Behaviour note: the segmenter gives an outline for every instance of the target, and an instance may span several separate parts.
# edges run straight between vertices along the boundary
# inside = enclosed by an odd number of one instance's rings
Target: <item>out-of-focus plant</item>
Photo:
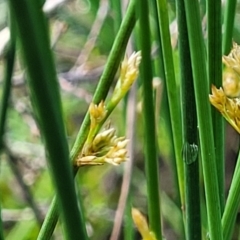
[[[168,239],[166,226],[170,227],[175,239],[202,240],[206,237],[215,240],[232,239],[240,200],[240,156],[237,161],[227,199],[225,195],[225,131],[223,117],[240,134],[240,46],[235,42],[229,54],[231,40],[235,40],[234,23],[236,1],[228,1],[223,7],[220,0],[197,1],[177,0],[175,5],[164,0],[140,1],[130,0],[128,5],[119,0],[82,1],[58,2],[53,11],[46,10],[52,1],[8,0],[10,34],[4,46],[4,79],[1,83],[0,120],[0,144],[3,167],[0,177],[2,220],[0,224],[0,240],[6,235],[8,240],[16,238],[46,240],[51,239],[55,229],[56,239],[63,234],[66,239],[107,239],[112,225],[112,211],[115,207],[119,190],[117,185],[123,171],[121,166],[127,161],[132,161],[133,169],[124,168],[128,189],[121,188],[128,200],[119,199],[119,206],[127,206],[123,219],[116,219],[119,230],[116,235],[112,234],[111,239],[134,240],[134,232],[139,232],[143,240],[155,240]],[[20,199],[15,205],[20,208],[30,206],[37,223],[26,223],[18,216],[14,226],[5,229],[6,215],[5,203],[12,197],[7,194],[13,181],[9,175],[10,168],[21,188],[24,201]],[[119,108],[121,99],[126,103],[132,99],[129,90],[137,78],[136,95],[142,107],[136,109],[136,123],[130,136],[136,135],[136,145],[132,154],[128,155],[128,144],[132,139],[124,136],[123,129],[118,129],[119,125],[129,126],[121,123],[128,113],[128,103]],[[43,214],[38,205],[40,196],[48,199],[51,191],[56,193],[48,210]],[[30,140],[36,145],[17,147],[15,137]],[[33,155],[25,157],[19,151],[32,148]],[[156,76],[160,81],[161,91],[155,91],[154,82]],[[69,139],[73,142],[73,132],[76,136],[72,149],[68,151]],[[14,61],[16,61],[16,72],[21,72],[22,76],[14,78]],[[62,112],[62,105],[75,116],[70,116]],[[44,159],[43,148],[46,156],[48,169],[39,159]],[[83,119],[79,131],[75,130],[80,118]],[[140,213],[140,208],[145,208],[146,218]],[[15,47],[20,49],[15,60]],[[71,94],[75,96],[74,101],[67,99]],[[211,103],[221,114],[210,108]],[[9,161],[9,170],[5,164],[5,158]],[[49,31],[55,35],[51,41]],[[12,195],[18,193],[13,186]],[[9,92],[13,86],[12,100]],[[226,67],[222,73],[222,61]],[[15,45],[16,36],[20,43]],[[175,25],[179,34],[173,31]],[[127,57],[126,51],[133,53]],[[61,220],[57,226],[59,215]],[[58,231],[63,226],[63,231]]]

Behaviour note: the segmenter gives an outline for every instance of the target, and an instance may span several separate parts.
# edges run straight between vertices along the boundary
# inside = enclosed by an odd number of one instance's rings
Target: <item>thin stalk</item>
[[[57,202],[57,198],[55,195],[52,201],[47,214],[45,218],[42,226],[38,235],[38,236],[37,240],[47,240],[51,239],[53,233],[55,228],[58,221],[59,214]]]
[[[94,102],[97,103],[106,98],[109,89],[114,79],[114,76],[120,63],[122,56],[124,52],[130,35],[134,27],[136,21],[135,8],[135,0],[131,0],[125,16],[122,23],[118,33],[115,39],[116,39],[111,50],[107,63],[96,90],[93,99]],[[57,207],[57,200],[56,196],[55,196],[50,206],[46,217],[38,237],[38,240],[46,240],[50,239],[52,235],[56,225],[59,215]],[[89,114],[87,114],[84,119],[78,134],[75,142],[70,153],[71,162],[73,162],[81,150],[87,137],[90,122],[89,118]],[[78,174],[77,173],[78,170],[75,166],[74,171],[74,175]]]
[[[158,10],[158,14],[159,20],[158,18],[160,28],[162,45],[166,82],[167,94],[169,105],[170,114],[172,130],[173,138],[174,150],[175,154],[177,171],[179,188],[181,201],[181,205],[183,206],[185,205],[184,194],[184,173],[182,157],[181,148],[182,150],[182,128],[181,121],[180,106],[179,101],[180,97],[179,92],[177,88],[175,77],[174,67],[173,63],[172,50],[170,38],[169,27],[168,13],[167,4],[166,0],[157,0]]]
[[[141,76],[143,88],[143,114],[144,132],[145,142],[144,140],[145,148],[144,150],[145,154],[145,167],[147,183],[148,201],[148,206],[149,220],[150,230],[154,232],[158,240],[162,240],[161,222],[159,182],[159,169],[157,155],[156,133],[155,124],[155,120],[153,99],[152,78],[151,49],[149,19],[149,8],[147,0],[143,0],[138,2],[140,32],[139,30],[139,42],[142,53]]]
[[[239,151],[237,162],[231,184],[227,199],[226,204],[222,218],[222,224],[224,240],[228,240],[232,239],[232,235],[235,223],[236,223],[236,219],[238,212],[240,204],[240,153]]]
[[[135,238],[134,224],[133,223],[131,211],[132,211],[132,197],[131,190],[130,188],[130,193],[127,199],[126,208],[125,208],[124,225],[124,240],[134,240]]]
[[[197,122],[196,107],[194,89],[193,81],[193,77],[190,54],[185,8],[183,0],[177,0],[177,16],[179,35],[179,52],[180,58],[181,80],[182,103],[183,133],[183,142],[185,143],[183,149],[183,157],[185,168],[185,172],[186,208],[186,239],[191,240],[201,240],[201,220],[200,197],[199,172],[198,147],[197,146],[198,141],[197,132]]]
[[[160,77],[165,86],[166,80],[164,66],[163,53],[161,37],[160,29],[159,25],[158,16],[157,2],[156,0],[152,0],[152,6],[151,10],[154,18],[156,22],[156,31],[152,32],[157,36],[153,36],[156,38],[156,42],[158,47],[158,56],[154,62],[154,73],[155,75]],[[166,128],[168,133],[169,133],[171,145],[173,146],[173,139],[172,128],[170,118],[169,104],[165,87],[163,87],[162,97],[160,107],[158,110],[158,112],[161,108],[161,115],[163,119],[165,119]],[[178,181],[178,177],[176,165],[176,161],[174,151],[174,147],[170,147],[173,149],[169,150],[172,152],[171,159],[171,166],[173,170],[174,184],[176,198],[177,205],[178,205],[181,210],[181,201],[180,192],[179,188],[180,188]]]
[[[183,156],[185,164],[185,181],[186,187],[185,185],[186,191],[186,239],[191,240],[201,240],[201,221],[200,200],[199,177],[199,171],[198,150],[198,146],[195,144],[196,138],[193,140],[191,136],[192,130],[195,132],[195,138],[196,136],[196,127],[195,131],[188,125],[186,125],[186,141],[183,150]],[[184,121],[187,123],[190,121]],[[190,108],[189,104],[187,107]]]
[[[224,14],[223,32],[223,36],[222,49],[224,55],[228,55],[230,51],[232,45],[232,41],[234,25],[235,14],[236,8],[237,0],[229,0],[224,2],[226,3]]]
[[[201,152],[201,156],[205,189],[207,210],[209,229],[209,233],[210,239],[216,239],[220,240],[223,239],[222,235],[220,202],[219,197],[218,182],[216,165],[212,124],[211,117],[211,112],[208,95],[209,93],[209,85],[207,79],[206,65],[205,52],[203,40],[198,0],[190,0],[192,1],[184,0],[189,38],[191,59],[192,63],[194,82],[194,87],[197,111]]]
[[[222,53],[221,49],[222,44],[221,23],[221,0],[207,0],[207,15],[208,23],[207,21],[208,31],[208,40],[207,53],[208,59],[208,81],[218,87],[222,86]],[[212,113],[214,138],[216,163],[218,181],[219,193],[220,204],[221,210],[222,215],[225,203],[224,189],[225,183],[224,179],[225,171],[224,173],[225,165],[224,136],[224,120],[220,113],[213,109]]]
[[[48,32],[47,22],[45,18],[39,2],[35,1],[27,0],[16,1],[10,0],[11,11],[14,15],[22,48],[22,52],[28,72],[28,76],[30,91],[35,109],[38,115],[41,133],[44,140],[45,147],[48,154],[48,161],[58,196],[58,201],[61,212],[67,238],[73,240],[82,239],[86,239],[85,234],[85,224],[81,218],[75,191],[74,186],[73,174],[69,160],[69,154],[67,141],[62,117],[60,96],[54,63],[50,47]]]

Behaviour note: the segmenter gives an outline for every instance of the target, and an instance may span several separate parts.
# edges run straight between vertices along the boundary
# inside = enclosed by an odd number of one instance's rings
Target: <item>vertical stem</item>
[[[223,235],[225,240],[229,240],[232,239],[232,235],[234,226],[236,222],[236,219],[240,204],[240,153],[239,151],[237,162],[231,184],[224,212],[222,217],[222,221]]]
[[[161,104],[159,111],[161,108],[161,115],[164,120],[165,118],[165,121],[166,127],[170,137],[171,150],[170,151],[172,152],[171,159],[171,165],[173,173],[174,182],[174,186],[176,193],[175,192],[176,198],[176,202],[180,209],[181,209],[181,204],[180,189],[180,185],[178,182],[178,176],[176,164],[176,157],[174,153],[173,141],[173,137],[169,107],[169,103],[165,86],[166,80],[164,65],[164,60],[163,53],[161,36],[159,23],[158,18],[157,0],[152,0],[152,7],[151,9],[153,13],[153,17],[155,18],[156,26],[156,32],[155,34],[156,42],[158,46],[158,56],[155,61],[154,68],[154,73],[155,75],[160,77],[164,85],[162,95]],[[156,116],[158,120],[158,118],[160,116]]]
[[[207,0],[207,14],[208,24],[207,22],[208,30],[208,45],[207,49],[208,63],[208,81],[218,87],[222,86],[222,53],[221,49],[222,44],[221,23],[221,0]],[[224,172],[225,164],[224,159],[225,161],[224,152],[224,120],[220,113],[214,109],[213,109],[212,113],[214,138],[215,150],[216,164],[218,181],[219,193],[220,204],[221,210],[221,215],[223,212],[225,199],[224,192]]]
[[[163,56],[165,72],[167,92],[168,102],[169,102],[170,116],[173,138],[174,149],[176,161],[179,189],[180,191],[181,203],[183,207],[185,203],[184,196],[184,174],[182,156],[181,152],[182,146],[182,130],[180,108],[179,100],[180,98],[179,92],[177,89],[177,85],[176,85],[174,68],[172,54],[172,50],[170,38],[169,27],[167,4],[165,0],[157,0],[158,11],[158,15],[159,19],[158,19],[160,27],[161,37],[163,52]]]
[[[228,0],[224,3],[226,3],[224,15],[223,34],[223,42],[222,46],[223,52],[224,55],[228,55],[230,51],[232,43],[233,30],[234,26],[235,13],[236,9],[237,0]]]
[[[140,41],[139,39],[140,47],[142,52],[141,75],[142,82],[143,86],[143,112],[145,143],[145,157],[146,161],[145,163],[147,183],[148,199],[148,208],[149,216],[150,228],[155,234],[157,239],[160,240],[162,239],[161,226],[160,203],[159,182],[158,169],[159,171],[157,156],[156,137],[155,124],[154,107],[153,100],[152,77],[151,50],[150,34],[149,21],[149,8],[147,0],[143,0],[138,2],[139,12],[139,19],[140,29],[139,33]]]
[[[61,103],[58,83],[52,54],[50,48],[50,44],[46,19],[40,6],[40,2],[28,0],[15,1],[11,0],[10,3],[11,10],[14,15],[22,48],[22,52],[28,72],[29,87],[32,98],[32,102],[38,115],[40,125],[40,129],[48,156],[47,160],[51,169],[52,176],[58,196],[59,205],[67,239],[76,240],[80,238],[85,240],[85,224],[80,217],[80,211],[78,204],[74,187],[73,174],[69,160],[69,154],[68,147],[61,110]]]
[[[183,155],[185,166],[185,178],[186,200],[186,235],[188,240],[201,240],[201,224],[200,201],[199,172],[198,149],[197,145],[198,141],[197,132],[197,122],[196,107],[194,89],[193,81],[193,77],[190,54],[186,16],[185,8],[183,0],[177,0],[177,15],[179,34],[179,50],[180,58],[181,80],[182,104],[183,132],[183,139],[184,143],[183,151]]]
[[[201,150],[201,154],[205,187],[206,200],[208,219],[210,240],[216,239],[220,240],[224,238],[222,236],[221,219],[221,214],[219,196],[217,173],[216,166],[214,145],[213,132],[210,107],[208,95],[209,93],[209,85],[207,79],[206,65],[205,52],[203,40],[198,0],[185,0],[186,17],[189,36],[190,50],[193,71],[195,96],[196,100],[197,112]]]

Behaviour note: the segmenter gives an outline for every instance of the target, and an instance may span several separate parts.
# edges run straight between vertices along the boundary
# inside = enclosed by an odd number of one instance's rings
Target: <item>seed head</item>
[[[109,129],[105,130],[97,135],[91,143],[86,144],[83,148],[83,150],[79,157],[77,158],[76,163],[77,166],[86,165],[96,165],[100,164],[109,163],[114,165],[118,165],[128,159],[126,147],[128,140],[123,137],[118,137],[115,135],[115,131],[114,127]]]
[[[231,98],[227,97],[222,89],[222,88],[217,89],[213,84],[212,86],[212,95],[209,95],[209,99],[212,105],[220,111],[220,112],[224,117],[235,129],[239,134],[240,132],[240,98]]]
[[[143,215],[138,209],[134,208],[132,208],[132,216],[134,223],[135,224],[143,239],[144,240],[156,240],[156,238],[154,234],[149,229],[146,219]]]
[[[237,43],[233,43],[233,47],[231,51],[228,56],[223,56],[223,58],[222,59],[224,64],[228,67],[232,68],[236,73],[240,75],[240,47]]]
[[[91,122],[91,123],[95,124],[101,122],[104,118],[106,115],[106,111],[105,106],[103,101],[102,101],[97,105],[98,104],[91,103],[89,107],[89,111]]]

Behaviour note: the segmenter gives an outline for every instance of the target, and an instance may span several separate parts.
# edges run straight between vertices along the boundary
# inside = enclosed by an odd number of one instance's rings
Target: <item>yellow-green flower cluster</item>
[[[240,99],[238,98],[231,98],[227,97],[225,93],[222,88],[217,89],[215,86],[212,86],[212,95],[209,96],[210,101],[212,105],[220,111],[220,112],[225,118],[235,129],[239,134],[240,132]]]
[[[232,69],[228,67],[228,68],[225,69],[223,75],[223,88],[224,92],[228,97],[235,98],[240,96],[240,76]]]
[[[90,165],[100,165],[105,163],[109,163],[114,165],[118,165],[122,162],[127,161],[127,150],[126,148],[128,140],[123,137],[117,137],[115,134],[115,129],[113,128],[106,129],[102,132],[95,134],[95,131],[104,120],[107,113],[106,108],[102,100],[98,105],[92,103],[89,108],[90,120],[91,121],[89,133],[87,139],[81,152],[75,161],[75,165],[79,166]]]
[[[120,74],[120,76],[115,88],[111,99],[109,104],[111,109],[111,104],[116,105],[123,97],[130,88],[138,76],[139,74],[139,67],[141,60],[141,53],[139,50],[138,52],[134,52],[129,58],[125,57],[121,65]]]
[[[240,75],[240,47],[237,43],[233,43],[233,48],[228,56],[223,56],[223,63],[228,67],[232,69],[238,74]]]
[[[101,101],[98,105],[93,103],[90,104],[89,109],[90,118],[91,124],[90,128],[93,128],[102,121],[105,117],[107,113],[107,111],[103,101]]]
[[[223,80],[223,84],[224,90],[221,88],[218,89],[214,86],[212,86],[212,93],[209,97],[210,102],[215,108],[219,110],[224,117],[234,128],[240,134],[240,98],[238,97],[239,89],[240,83],[239,85],[240,67],[240,47],[235,43],[233,43],[233,48],[228,56],[223,56],[223,63],[228,67],[227,74],[227,79],[225,75],[225,80]]]
[[[123,61],[121,65],[120,76],[111,98],[105,106],[104,102],[102,101],[98,104],[91,103],[89,107],[90,123],[90,127],[86,142],[85,143],[82,150],[76,159],[75,163],[77,166],[92,165],[100,165],[105,163],[109,163],[114,165],[118,165],[122,162],[128,160],[126,147],[128,140],[123,137],[117,137],[115,134],[115,129],[111,128],[106,129],[102,132],[99,133],[99,131],[109,115],[130,88],[133,83],[139,74],[139,70],[138,70],[141,59],[141,52],[131,54],[130,58],[126,57]]]
[[[120,83],[122,88],[125,89],[123,88],[129,89],[130,87],[137,77],[139,73],[139,67],[141,60],[141,53],[140,51],[138,52],[134,52],[129,58],[125,57],[122,63],[120,73]]]
[[[128,159],[126,145],[127,147],[128,140],[123,137],[117,137],[115,134],[115,130],[114,128],[110,128],[96,135],[96,136],[92,142],[92,143],[84,147],[81,155],[77,158],[76,163],[77,166],[90,165],[100,165],[105,163],[109,163],[114,165],[118,165]]]
[[[155,234],[152,232],[150,230],[147,223],[146,219],[138,209],[134,208],[132,208],[132,215],[133,221],[141,235],[143,240],[156,240]]]

